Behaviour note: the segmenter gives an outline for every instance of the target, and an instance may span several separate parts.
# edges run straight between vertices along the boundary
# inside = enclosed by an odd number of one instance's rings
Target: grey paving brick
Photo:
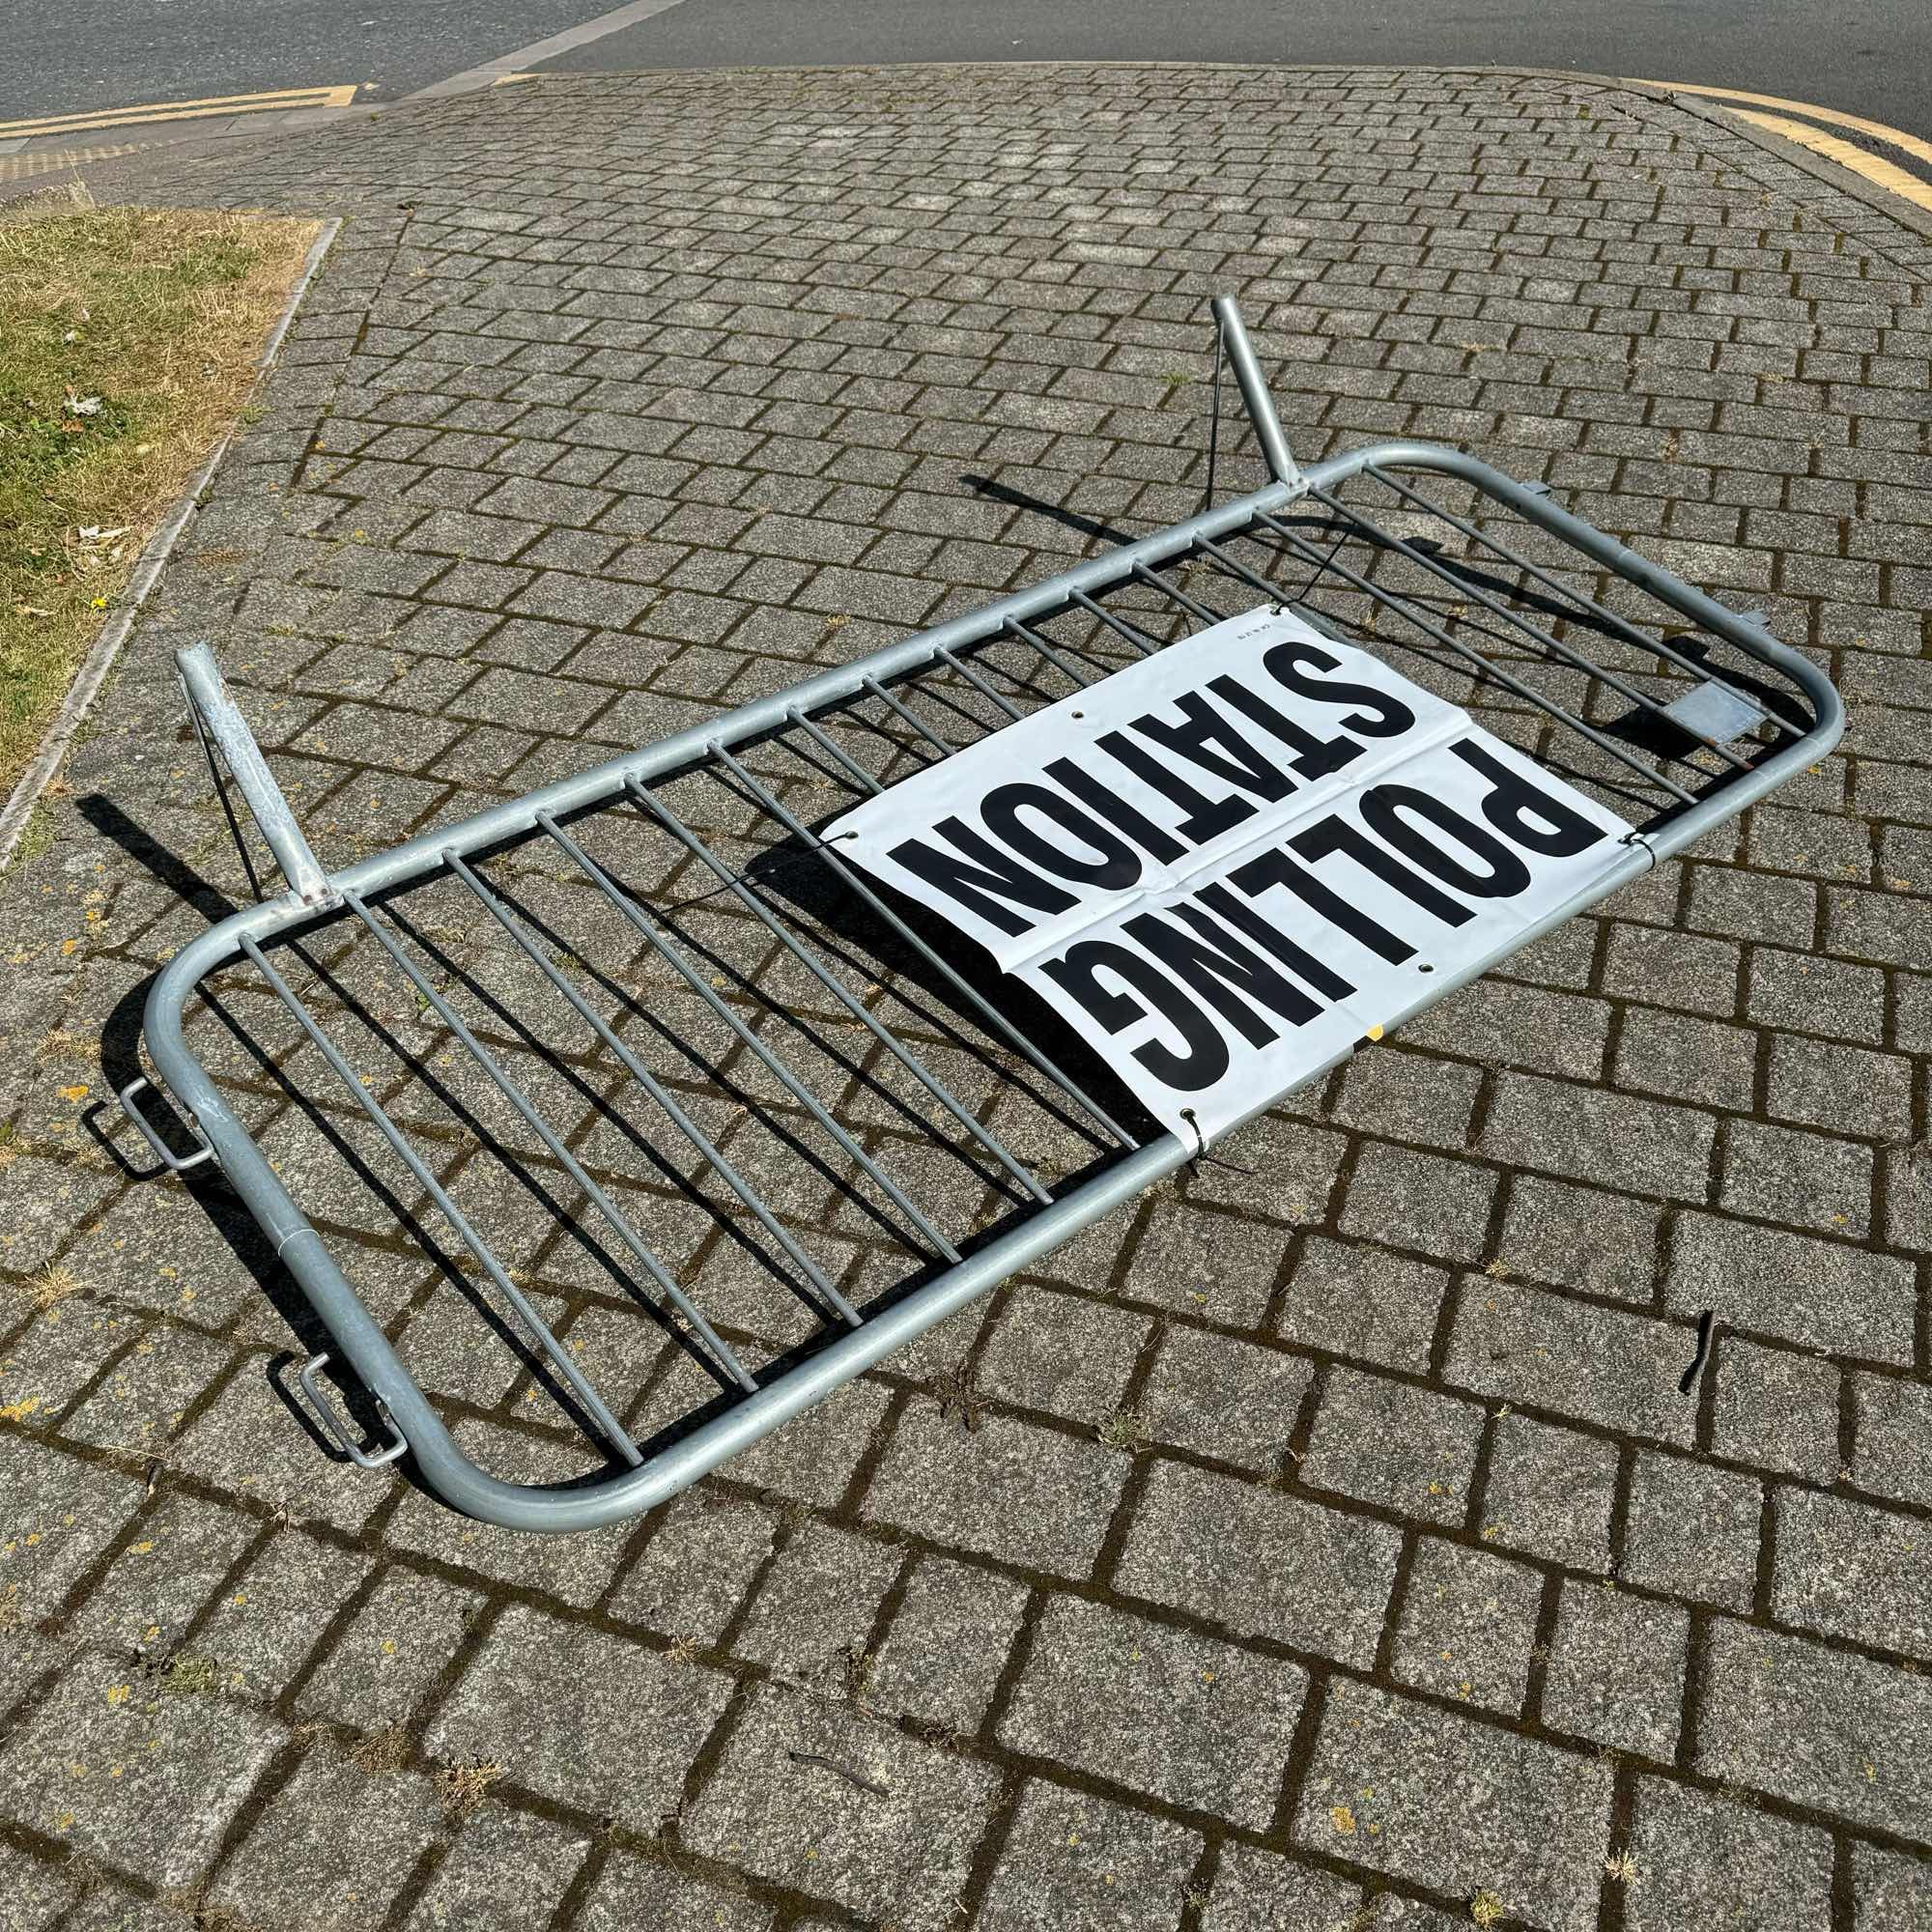
[[[144,1499],[144,1485],[112,1469],[94,1465],[70,1456],[11,1454],[0,1461],[0,1507],[4,1507],[5,1535],[0,1537],[0,1600],[16,1618],[38,1618],[52,1614],[83,1573],[104,1554],[118,1533]]]
[[[558,1902],[590,1851],[590,1837],[531,1815],[489,1804],[463,1820],[448,1854],[404,1922],[413,1932],[430,1932],[484,1924],[521,1909],[537,1918]],[[675,1923],[668,1915],[663,1921],[668,1928]]]
[[[1470,1480],[1485,1415],[1479,1406],[1354,1370],[1337,1367],[1329,1377],[1299,1473],[1306,1484],[1395,1509],[1406,1516],[1438,1522],[1460,1522],[1467,1513]]]
[[[583,1908],[580,1922],[587,1932],[632,1932],[633,1927],[648,1924],[667,1932],[768,1932],[775,1919],[771,1909],[734,1891],[723,1889],[690,1873],[620,1851],[609,1860]]]
[[[1495,1181],[1491,1172],[1456,1160],[1373,1141],[1363,1146],[1351,1178],[1339,1227],[1344,1234],[1451,1260],[1470,1261],[1481,1255]]]
[[[1612,1442],[1512,1413],[1496,1422],[1481,1520],[1482,1539],[1591,1572],[1607,1572],[1610,1558],[1609,1532],[1619,1452]]]
[[[1384,1366],[1420,1372],[1427,1368],[1438,1309],[1451,1280],[1447,1270],[1376,1249],[1311,1236],[1305,1243],[1285,1288],[1277,1330],[1287,1341]]]
[[[325,1521],[349,1531],[359,1528],[383,1497],[382,1486],[348,1479],[338,1466],[325,1460],[259,1373],[245,1370],[229,1380],[213,1402],[170,1448],[170,1462],[188,1472],[220,1485],[238,1496],[256,1499],[287,1513],[292,1522]]]
[[[1500,1084],[1478,1146],[1485,1155],[1516,1165],[1581,1179],[1616,1179],[1621,1186],[1648,1196],[1703,1203],[1716,1123],[1698,1112],[1519,1075],[1506,1075]]]
[[[1719,1205],[1741,1213],[1861,1239],[1870,1232],[1873,1153],[1861,1144],[1812,1132],[1739,1121],[1728,1127]]]
[[[385,1913],[443,1823],[442,1807],[429,1779],[401,1770],[368,1770],[327,1747],[316,1747],[262,1813],[237,1850],[225,1861],[208,1894],[208,1904],[248,1922],[310,1924],[330,1932],[352,1932]]]
[[[1341,1097],[1332,1117],[1345,1125],[1371,1134],[1386,1135],[1447,1150],[1460,1149],[1465,1141],[1482,1071],[1475,1066],[1393,1051],[1359,1055],[1347,1069]]]
[[[185,1330],[163,1325],[152,1329],[135,1344],[89,1397],[64,1420],[64,1433],[77,1440],[143,1456],[164,1452],[179,1431],[185,1414],[210,1382],[232,1364],[233,1352],[227,1345],[210,1341]]]
[[[1463,1055],[1477,1061],[1595,1080],[1602,1073],[1611,1011],[1607,1002],[1512,981],[1485,978],[1405,1024],[1400,1037],[1413,1044]],[[1570,981],[1568,970],[1555,971],[1561,958],[1547,941],[1510,960],[1509,972],[1530,979],[1555,977]],[[1563,929],[1585,937],[1575,983],[1587,980],[1590,951],[1588,924]],[[1577,941],[1552,934],[1563,948],[1574,948]]]
[[[10,1844],[0,1845],[0,1886],[4,1886],[8,1904],[8,1932],[47,1932],[74,1903],[81,1888],[66,1866],[37,1859]]]
[[[1912,1066],[1907,1059],[1782,1034],[1773,1039],[1769,1094],[1770,1111],[1778,1119],[1801,1122],[1838,1133],[1860,1133],[1881,1138],[1909,1136],[1912,1122]]]
[[[1721,1337],[1714,1365],[1704,1371],[1717,1378],[1713,1446],[1722,1455],[1822,1483],[1833,1481],[1838,1467],[1838,1372],[1825,1360],[1789,1350],[1766,1349],[1735,1338]]]
[[[873,1382],[852,1383],[734,1460],[730,1466],[734,1481],[780,1495],[830,1507],[842,1495],[887,1409],[888,1391]]]
[[[1644,1003],[1723,1018],[1732,1015],[1737,1000],[1740,950],[1735,944],[1618,923],[1612,925],[1604,975],[1605,991]]]
[[[1722,1323],[1814,1349],[1883,1362],[1911,1362],[1918,1285],[1911,1263],[1781,1229],[1747,1226],[1697,1213],[1678,1220],[1666,1291],[1670,1308],[1688,1314],[1712,1309]]]
[[[498,1617],[466,1674],[424,1736],[424,1748],[441,1760],[501,1762],[511,1782],[599,1817],[615,1816],[649,1831],[675,1806],[685,1773],[729,1697],[730,1680],[713,1671],[513,1605]]]
[[[1634,1301],[1648,1301],[1654,1292],[1661,1212],[1654,1203],[1534,1176],[1519,1176],[1513,1180],[1497,1259],[1507,1272]]]
[[[219,1597],[197,1634],[196,1648],[213,1658],[230,1691],[253,1697],[271,1698],[300,1670],[342,1604],[352,1595],[370,1568],[368,1559],[343,1551],[293,1529],[277,1536],[230,1588]]]
[[[1164,1932],[1176,1923],[1203,1845],[1197,1833],[1165,1819],[1034,1778],[1023,1789],[976,1923],[991,1932],[1060,1932],[1060,1928],[1108,1926],[1122,1932]]]
[[[734,1637],[732,1651],[789,1674],[808,1676],[828,1672],[845,1675],[864,1649],[881,1600],[901,1568],[902,1554],[887,1545],[812,1522],[797,1531],[766,1571],[751,1611]]]
[[[1746,1016],[1758,1022],[1876,1046],[1884,1039],[1885,979],[1876,968],[1853,965],[1783,949],[1756,947],[1750,959]]]
[[[1293,1831],[1293,1842],[1458,1897],[1492,1889],[1513,1916],[1564,1932],[1593,1929],[1609,1817],[1611,1774],[1604,1764],[1372,1688],[1339,1680],[1332,1683]]]
[[[73,1162],[51,1160],[33,1155],[17,1155],[0,1170],[0,1267],[26,1277],[49,1263],[78,1232],[94,1220],[115,1188],[110,1176]]]
[[[1772,1600],[1775,1615],[1784,1624],[1922,1657],[1932,1654],[1932,1543],[1921,1520],[1843,1497],[1781,1488],[1776,1492],[1776,1557]]]
[[[612,1614],[644,1625],[671,1638],[709,1644],[717,1641],[773,1550],[778,1520],[766,1511],[703,1488],[677,1500],[611,1594]]]
[[[1667,1763],[1673,1760],[1680,1729],[1690,1619],[1684,1608],[1630,1595],[1604,1583],[1587,1583],[1572,1578],[1562,1583],[1557,1629],[1546,1678],[1543,1710],[1545,1724],[1618,1750]]]
[[[1029,1287],[1012,1293],[975,1369],[976,1383],[985,1394],[1087,1424],[1097,1424],[1118,1407],[1137,1356],[1151,1325],[1146,1319],[1091,1300]]]
[[[1735,1801],[1645,1776],[1637,1781],[1631,1849],[1639,1877],[1626,1889],[1625,1923],[1634,1932],[1673,1932],[1687,1924],[1737,1932],[1776,1923],[1798,1932],[1825,1932],[1832,1923],[1832,1841],[1824,1832],[1772,1816]]]
[[[1525,1693],[1543,1590],[1542,1575],[1519,1562],[1426,1537],[1419,1544],[1405,1593],[1393,1657],[1395,1676],[1405,1684],[1514,1716],[1520,1711]]]
[[[285,1736],[280,1726],[220,1698],[179,1672],[152,1679],[106,1656],[83,1655],[42,1704],[24,1715],[0,1760],[0,1815],[161,1886],[192,1886],[202,1878],[224,1833]]]
[[[1932,1863],[1857,1841],[1851,1849],[1852,1885],[1858,1932],[1876,1932],[1879,1927],[1913,1925],[1932,1921]]]
[[[1258,1635],[1364,1667],[1372,1662],[1393,1579],[1401,1537],[1393,1528],[1230,1478],[1162,1463],[1151,1473],[1120,1563],[1116,1580],[1122,1592],[1220,1622],[1235,1635]]]
[[[1752,1108],[1759,1038],[1753,1030],[1668,1010],[1643,1008],[1631,1009],[1619,1039],[1616,1062],[1616,1083],[1628,1091],[1743,1111]]]
[[[921,1926],[942,1924],[957,1901],[972,1853],[990,1815],[996,1776],[991,1768],[963,1759],[844,1708],[769,1689],[755,1694],[703,1790],[682,1814],[682,1842],[691,1849],[872,1918]],[[867,1780],[866,1789],[841,1772]]]
[[[1932,1504],[1932,1387],[1921,1381],[1861,1375],[1853,1378],[1855,1428],[1852,1477],[1858,1487],[1878,1495],[1921,1505]]]
[[[1075,1597],[1051,1600],[1032,1638],[1028,1664],[998,1732],[1009,1746],[1260,1831],[1274,1815],[1285,1762],[1307,1688],[1307,1674],[1292,1664],[1185,1634]]]
[[[410,1490],[384,1526],[384,1540],[396,1550],[417,1554],[583,1606],[595,1602],[609,1586],[635,1526],[624,1522],[565,1537],[536,1538],[460,1518],[424,1492]],[[508,1469],[526,1483],[564,1479],[582,1472],[583,1457],[565,1458],[513,1439],[484,1424],[466,1422],[454,1432],[458,1444],[487,1468]]]
[[[121,1889],[110,1881],[90,1890],[71,1917],[64,1922],[64,1932],[191,1932],[193,1918],[175,1907],[184,1894],[174,1890],[154,1901]]]
[[[188,1625],[258,1535],[260,1525],[236,1512],[176,1494],[166,1494],[149,1511],[103,1577],[91,1589],[71,1621],[75,1634],[123,1651],[161,1659],[180,1643]]]
[[[1175,1322],[1166,1329],[1149,1378],[1135,1407],[1151,1438],[1189,1449],[1264,1474],[1279,1465],[1294,1426],[1299,1406],[1313,1378],[1313,1365],[1303,1358]]]
[[[1345,1932],[1345,1928],[1375,1923],[1363,1918],[1362,1888],[1328,1872],[1243,1843],[1225,1843],[1202,1920],[1203,1932]]]
[[[1682,1458],[1638,1452],[1633,1479],[1621,1576],[1628,1581],[1690,1599],[1742,1610],[1749,1607],[1754,1590],[1763,1503],[1763,1486],[1752,1478]]]
[[[482,1596],[398,1567],[383,1577],[349,1626],[308,1676],[298,1696],[298,1709],[373,1733],[403,1722],[453,1661],[466,1631],[482,1606]]]
[[[891,1715],[906,1716],[966,1735],[977,1731],[990,1704],[1020,1624],[1028,1594],[1024,1585],[982,1570],[934,1555],[920,1560],[884,1641],[866,1664],[863,1694],[870,1707]]]
[[[1445,1374],[1450,1381],[1507,1402],[1544,1407],[1607,1428],[1689,1445],[1694,1433],[1694,1407],[1679,1390],[1680,1378],[1694,1354],[1695,1337],[1690,1329],[1632,1313],[1609,1309],[1517,1283],[1468,1274],[1461,1282]]]
[[[1851,1821],[1924,1842],[1932,1833],[1932,1801],[1920,1773],[1932,1742],[1932,1680],[1809,1641],[1719,1619],[1710,1634],[1695,1767],[1726,1781],[1817,1807]]]
[[[1256,1327],[1262,1323],[1288,1248],[1286,1232],[1264,1223],[1254,1223],[1168,1202],[1155,1202],[1142,1234],[1124,1254],[1121,1292],[1133,1299],[1236,1326]]]
[[[1882,1182],[1886,1196],[1882,1237],[1890,1247],[1918,1252],[1932,1247],[1932,1143],[1889,1147],[1884,1151]]]
[[[32,1428],[47,1428],[113,1355],[128,1346],[143,1325],[137,1316],[105,1310],[91,1301],[81,1300],[47,1308],[22,1329],[0,1356],[0,1406],[14,1422]]]
[[[1017,1563],[1077,1577],[1090,1574],[1127,1472],[1126,1459],[1100,1446],[990,1414],[971,1433],[946,1417],[937,1402],[920,1402],[905,1411],[865,1500],[867,1518],[918,1530],[922,1535]]]

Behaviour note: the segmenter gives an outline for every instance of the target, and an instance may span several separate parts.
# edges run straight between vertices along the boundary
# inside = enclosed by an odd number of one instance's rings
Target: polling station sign
[[[1187,1143],[1211,1141],[1423,1005],[1451,974],[1503,957],[1540,920],[1601,883],[1625,857],[1626,823],[1368,653],[1324,637],[1292,614],[1264,611],[1227,620],[1013,724],[888,789],[823,829],[840,854],[979,944],[1087,1038],[1152,1114]]]

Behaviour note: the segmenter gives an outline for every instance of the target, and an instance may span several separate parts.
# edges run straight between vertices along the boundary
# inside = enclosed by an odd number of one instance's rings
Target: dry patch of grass
[[[152,532],[242,409],[267,336],[287,299],[318,224],[223,212],[99,208],[79,188],[0,211],[0,796],[17,779]]]
[[[501,1763],[479,1758],[448,1766],[439,1773],[437,1782],[446,1809],[455,1817],[466,1817],[480,1805],[491,1785],[505,1775],[506,1767]]]

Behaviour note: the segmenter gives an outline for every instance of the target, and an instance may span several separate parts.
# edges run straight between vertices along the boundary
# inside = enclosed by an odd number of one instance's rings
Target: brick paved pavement
[[[0,1922],[10,1927],[410,1925],[1378,1928],[1464,1922],[1479,1888],[1531,1926],[1892,1928],[1932,1922],[1932,1403],[1925,1265],[1932,1000],[1926,243],[1812,175],[1642,95],[1545,77],[1115,69],[611,78],[533,85],[379,119],[311,142],[99,169],[95,188],[344,211],[354,216],[52,809],[49,842],[0,896],[8,1154],[0,1173],[1,1589]],[[1043,573],[1088,537],[965,476],[1140,530],[1197,500],[1206,295],[1239,292],[1304,455],[1404,431],[1476,444],[1829,659],[1853,707],[1844,752],[1797,789],[1230,1144],[1229,1159],[1160,1190],[680,1501],[625,1529],[544,1543],[460,1523],[399,1482],[328,1463],[286,1407],[290,1292],[220,1190],[128,1180],[102,1087],[128,1075],[144,979],[243,887],[166,675],[166,645],[211,631],[325,855],[340,861],[870,645],[937,610]],[[392,1216],[320,1164],[260,1068],[262,1138],[332,1223],[391,1327],[438,1318],[448,1286],[397,1263]],[[452,1329],[423,1369],[468,1435],[559,1454],[496,1359]],[[1701,1311],[1717,1313],[1716,1359],[1683,1394]],[[684,1254],[727,1297],[733,1271],[695,1229]],[[567,1334],[609,1350],[593,1294]],[[874,1264],[847,1215],[848,1283]]]

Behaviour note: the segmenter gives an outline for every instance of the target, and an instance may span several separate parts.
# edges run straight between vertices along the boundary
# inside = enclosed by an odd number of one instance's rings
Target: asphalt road
[[[609,10],[613,0],[0,0],[6,50],[0,57],[0,121],[289,88],[357,84],[357,101],[396,99],[503,51],[522,46]]]
[[[545,64],[559,70],[716,66],[1070,59],[1254,61],[1542,67],[1745,88],[1824,105],[1932,134],[1932,5],[1922,0],[682,0],[682,5]]]
[[[664,12],[543,63],[563,71],[937,61],[1142,59],[1532,66],[1705,83],[1797,98],[1932,136],[1932,4],[1919,0],[681,0]],[[392,99],[603,14],[612,0],[11,0],[8,58],[0,64],[0,120],[259,89],[357,82],[360,99]]]

